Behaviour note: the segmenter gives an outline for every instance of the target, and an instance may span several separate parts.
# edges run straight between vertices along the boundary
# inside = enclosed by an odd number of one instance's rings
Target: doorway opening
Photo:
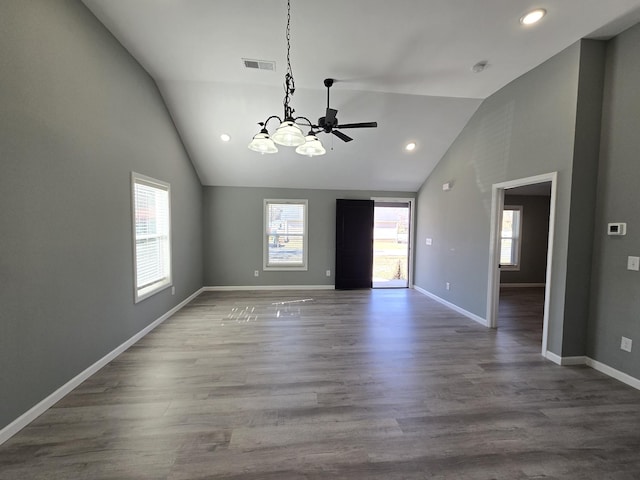
[[[502,215],[500,241],[500,288],[497,327],[502,330],[517,331],[530,341],[530,347],[541,345],[544,313],[546,263],[548,240],[551,189],[551,181],[535,184],[504,189],[504,204]]]
[[[520,328],[524,328],[527,321],[533,329],[532,334],[540,341],[541,335],[542,354],[546,355],[547,348],[552,264],[557,172],[492,185],[492,198],[489,267],[487,298],[487,324],[493,328],[519,328],[514,322],[521,322]],[[538,319],[527,319],[509,318],[510,312],[536,312],[531,303],[523,309],[523,302],[535,300],[540,301]],[[501,286],[504,292],[501,296]]]
[[[413,199],[374,199],[373,267],[372,284],[373,288],[407,288],[411,285],[412,245],[412,207]]]

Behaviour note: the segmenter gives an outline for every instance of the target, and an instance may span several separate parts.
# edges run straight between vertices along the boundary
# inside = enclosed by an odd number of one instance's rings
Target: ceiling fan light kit
[[[285,89],[284,106],[284,114],[282,118],[276,115],[272,115],[263,122],[258,123],[261,127],[260,132],[254,136],[247,148],[262,154],[279,152],[275,144],[296,147],[296,152],[302,155],[313,156],[324,155],[326,151],[315,134],[323,132],[333,134],[345,142],[350,142],[352,138],[341,132],[336,128],[377,128],[377,122],[354,123],[340,125],[336,116],[338,111],[329,107],[329,89],[334,84],[334,79],[325,79],[324,84],[327,88],[327,107],[325,116],[318,119],[318,125],[313,124],[308,118],[301,116],[294,117],[294,110],[290,105],[290,100],[295,91],[295,86],[290,59],[290,21],[291,1],[287,0],[287,19],[286,30],[287,52],[287,71],[284,84]],[[281,123],[271,138],[266,126],[272,119],[276,119]],[[299,124],[309,127],[309,133],[305,136]]]

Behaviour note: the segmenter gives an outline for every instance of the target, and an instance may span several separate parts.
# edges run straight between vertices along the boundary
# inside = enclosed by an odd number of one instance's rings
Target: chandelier
[[[301,116],[294,116],[295,112],[290,105],[291,97],[295,91],[295,84],[290,61],[290,25],[291,11],[290,0],[287,0],[287,18],[286,31],[287,53],[287,71],[285,75],[284,88],[285,92],[284,101],[284,114],[282,118],[276,115],[269,116],[264,122],[257,123],[261,128],[248,145],[248,149],[264,154],[279,152],[276,144],[285,146],[296,147],[296,152],[302,155],[313,156],[324,155],[326,151],[317,137],[312,123],[308,118]],[[279,125],[271,137],[267,128],[268,123],[274,119],[278,119]],[[300,125],[309,126],[309,131],[305,136]]]

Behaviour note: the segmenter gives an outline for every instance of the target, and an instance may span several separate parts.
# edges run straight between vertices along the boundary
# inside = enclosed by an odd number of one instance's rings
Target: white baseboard
[[[562,365],[562,357],[552,352],[548,351],[546,351],[544,355],[545,358],[549,360],[558,365]]]
[[[592,359],[586,356],[561,357],[552,352],[547,351],[545,357],[551,361],[559,365],[565,366],[586,365],[600,372],[632,387],[640,390],[640,379],[638,379],[611,367],[605,364]]]
[[[262,286],[211,286],[203,287],[202,291],[259,291],[282,290],[335,290],[335,285],[264,285]]]
[[[550,351],[547,351],[544,356],[549,360],[557,364],[557,365],[566,366],[585,365],[587,362],[587,357],[583,356],[562,357]]]
[[[602,363],[587,357],[586,360],[586,365],[598,371],[616,379],[636,389],[640,390],[640,379],[631,376]]]
[[[561,364],[563,366],[567,366],[586,365],[587,363],[587,357],[583,356],[574,356],[572,357],[562,357]]]
[[[414,285],[413,288],[420,293],[432,299],[465,316],[477,322],[486,327],[489,325],[485,319],[441,298],[432,293],[425,290],[420,287]]]
[[[201,288],[193,294],[119,346],[77,375],[5,427],[0,432],[0,446],[4,443],[51,407],[83,382],[94,374],[170,317],[182,308],[202,292]]]
[[[501,283],[499,288],[540,288],[545,287],[546,283]]]

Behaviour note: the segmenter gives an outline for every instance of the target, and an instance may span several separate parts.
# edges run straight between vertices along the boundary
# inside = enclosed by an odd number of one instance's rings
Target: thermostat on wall
[[[607,231],[608,235],[613,236],[619,236],[626,235],[626,223],[610,223],[609,222]]]

